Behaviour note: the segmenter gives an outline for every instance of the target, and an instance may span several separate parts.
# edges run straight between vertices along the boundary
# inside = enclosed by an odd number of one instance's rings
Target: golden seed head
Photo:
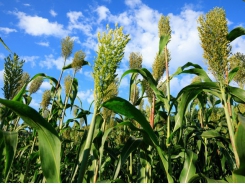
[[[36,92],[37,92],[37,91],[40,87],[43,81],[43,77],[41,76],[39,76],[35,78],[31,83],[29,89],[30,94],[32,94]]]
[[[74,41],[75,40],[72,40],[68,35],[66,38],[62,39],[61,43],[62,49],[62,58],[63,56],[66,60],[71,54],[73,49]]]
[[[215,8],[209,12],[205,15],[200,16],[198,19],[199,24],[198,28],[199,36],[201,41],[201,45],[204,51],[203,56],[207,61],[210,69],[215,77],[218,81],[224,81],[225,77],[226,68],[228,63],[228,58],[230,54],[231,48],[230,43],[227,39],[226,37],[228,33],[228,29],[225,11],[221,8]]]
[[[202,80],[199,76],[195,76],[192,80],[191,83],[200,82],[202,82]]]
[[[86,56],[86,54],[82,51],[77,51],[74,56],[74,58],[72,64],[72,68],[76,71],[82,68],[84,60]]]
[[[69,74],[68,77],[67,75],[64,82],[65,86],[65,94],[68,95],[69,93],[70,88],[72,84],[72,78]]]
[[[142,55],[139,53],[131,52],[129,58],[129,63],[130,69],[138,69],[142,68]]]
[[[42,97],[41,107],[44,109],[46,109],[48,106],[50,102],[51,98],[51,91],[49,90],[45,90]]]
[[[169,35],[171,36],[171,31],[169,18],[168,16],[164,16],[162,14],[158,23],[159,37]]]

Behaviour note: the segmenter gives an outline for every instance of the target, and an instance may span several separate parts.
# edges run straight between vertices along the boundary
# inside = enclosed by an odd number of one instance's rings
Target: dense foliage
[[[146,182],[245,182],[245,106],[244,73],[244,53],[231,53],[230,43],[239,36],[245,35],[245,29],[240,27],[228,32],[225,10],[219,8],[215,8],[205,15],[200,16],[198,30],[204,52],[204,57],[217,81],[212,81],[205,71],[198,65],[189,62],[178,68],[174,74],[170,75],[168,71],[168,66],[171,59],[171,53],[166,46],[171,40],[171,30],[169,17],[160,16],[159,25],[159,51],[156,55],[152,73],[142,67],[142,57],[141,53],[131,52],[129,59],[129,70],[125,71],[121,78],[117,77],[116,71],[124,55],[124,49],[130,40],[129,35],[123,34],[123,28],[116,25],[115,29],[107,28],[107,32],[98,35],[98,50],[93,69],[94,85],[94,100],[93,109],[82,109],[82,103],[77,95],[78,85],[82,84],[82,80],[76,78],[77,71],[89,64],[85,59],[87,55],[82,51],[75,52],[73,62],[66,66],[66,61],[72,53],[74,42],[69,36],[61,41],[61,54],[64,59],[64,63],[59,79],[40,73],[32,77],[22,71],[24,61],[20,61],[17,54],[11,55],[5,59],[4,85],[3,91],[6,99],[0,99],[0,156],[0,182]],[[191,84],[181,89],[176,98],[170,94],[170,84],[172,78],[184,74],[196,74]],[[50,90],[44,91],[38,112],[29,106],[32,99],[31,95],[37,91],[44,80],[49,80],[52,86]],[[129,99],[118,97],[118,89],[121,79],[130,74]],[[64,70],[73,69],[73,75],[64,77],[64,90],[61,85]],[[94,114],[91,123],[86,122],[88,114]],[[240,88],[229,86],[233,80],[239,84]],[[73,117],[66,117],[66,112],[73,110]],[[2,39],[0,39],[5,48],[11,52]],[[166,81],[161,80],[165,71]],[[65,95],[61,95],[63,90]]]

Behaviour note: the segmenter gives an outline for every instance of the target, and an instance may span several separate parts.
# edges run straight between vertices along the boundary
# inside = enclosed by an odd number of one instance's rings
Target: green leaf
[[[72,63],[71,63],[67,65],[62,68],[62,70],[64,70],[72,68]],[[83,61],[83,65],[81,66],[90,65],[88,61]]]
[[[236,67],[234,68],[229,72],[228,77],[228,83],[230,83],[236,75],[239,70],[239,67]]]
[[[158,54],[160,55],[165,47],[169,41],[170,39],[170,35],[165,35],[167,36],[162,36],[160,37],[159,46],[159,53]]]
[[[245,117],[244,117],[240,114],[238,114],[239,123],[237,128],[237,132],[235,134],[235,144],[237,151],[239,159],[239,164],[238,169],[233,171],[232,176],[233,178],[233,182],[245,182],[245,147],[245,141],[244,143],[245,137]]]
[[[207,177],[203,174],[200,175],[205,179],[207,183],[228,183],[224,180],[219,180],[211,179]]]
[[[229,86],[227,86],[227,92],[225,93],[228,93],[232,95],[232,97],[236,102],[241,103],[245,103],[245,90],[235,87]]]
[[[72,109],[74,102],[77,96],[78,88],[78,81],[75,77],[73,80],[72,87],[72,93],[70,93],[71,108]]]
[[[125,163],[127,159],[130,154],[131,153],[135,150],[136,150],[138,146],[142,143],[142,139],[130,137],[124,146],[119,157],[116,168],[113,179],[117,179],[121,166]]]
[[[115,112],[123,115],[131,119],[133,119],[137,121],[142,127],[143,129],[147,134],[147,135],[151,140],[156,148],[159,155],[164,166],[167,177],[169,182],[173,182],[173,180],[169,173],[168,172],[168,162],[166,158],[166,154],[164,152],[160,147],[156,136],[149,123],[145,118],[145,117],[141,112],[141,111],[134,107],[131,103],[126,100],[119,97],[115,97],[103,103],[102,106],[107,108]]]
[[[158,144],[157,138],[152,129],[149,123],[145,118],[141,111],[134,107],[131,103],[126,100],[119,97],[114,97],[102,104],[102,106],[107,108],[115,112],[125,116],[129,118],[134,119],[140,124],[147,133],[150,138],[155,145],[159,145]]]
[[[5,163],[4,172],[5,182],[7,182],[8,177],[11,166],[13,162],[16,151],[18,140],[18,132],[9,132],[0,130],[1,137],[3,137],[5,148]]]
[[[245,35],[245,29],[242,27],[236,27],[238,28],[234,28],[232,31],[231,30],[227,36],[227,40],[229,40],[231,42],[237,38],[243,35]]]
[[[5,43],[2,39],[1,37],[0,39],[1,44],[2,43],[6,50],[7,50],[12,53],[12,52]]]
[[[195,164],[197,160],[198,157],[197,156],[195,153],[189,150],[186,150],[185,155],[184,167],[183,168],[180,175],[180,182],[183,183],[188,183],[196,173],[196,169]]]
[[[39,113],[32,108],[26,105],[19,102],[14,101],[6,100],[0,98],[0,103],[1,103],[12,110],[22,118],[25,122],[27,124],[33,128],[37,130],[38,134],[39,146],[41,162],[43,173],[48,183],[49,182],[60,182],[60,157],[61,143],[57,133],[55,129],[48,123],[46,121]]]
[[[176,101],[179,101],[178,106],[178,111],[175,117],[175,121],[176,121],[173,133],[179,129],[183,125],[183,121],[185,113],[186,110],[190,102],[202,91],[210,93],[216,96],[219,95],[219,84],[216,82],[196,82],[198,83],[193,83],[187,86],[181,90],[178,94],[176,98]],[[171,105],[172,107],[175,102],[174,102]]]
[[[220,137],[221,136],[219,132],[216,130],[208,130],[204,131],[201,135],[202,137],[207,138],[211,138]]]

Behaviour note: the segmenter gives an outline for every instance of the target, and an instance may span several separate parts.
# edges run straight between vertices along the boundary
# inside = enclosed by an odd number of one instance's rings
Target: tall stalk
[[[226,118],[229,132],[231,144],[233,149],[234,154],[237,168],[239,168],[240,164],[240,162],[239,158],[235,144],[235,139],[234,130],[233,128],[230,114],[227,100],[224,87],[221,83],[221,88],[220,86],[221,91],[222,99],[224,103],[223,104]]]

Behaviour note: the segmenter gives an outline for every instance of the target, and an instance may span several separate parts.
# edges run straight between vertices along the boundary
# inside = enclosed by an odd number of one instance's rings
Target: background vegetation
[[[66,66],[66,61],[73,52],[73,40],[68,36],[61,41],[61,52],[64,62],[62,70],[58,80],[41,72],[31,77],[21,69],[25,62],[9,49],[2,39],[0,41],[11,54],[5,59],[4,82],[3,92],[5,99],[0,99],[0,156],[1,182],[173,182],[245,182],[245,93],[244,89],[245,69],[245,55],[241,53],[231,53],[230,43],[238,37],[245,34],[245,28],[239,27],[229,32],[225,12],[222,8],[215,8],[205,15],[200,16],[198,29],[202,47],[204,51],[204,57],[216,81],[212,81],[205,71],[199,65],[189,62],[178,68],[174,74],[169,74],[168,66],[171,61],[171,51],[166,47],[171,40],[171,30],[169,17],[161,16],[158,27],[159,31],[159,50],[156,54],[152,73],[142,67],[142,54],[133,52],[129,56],[129,70],[125,71],[121,78],[117,77],[116,71],[124,55],[124,49],[130,40],[129,35],[123,34],[123,28],[116,25],[114,29],[107,27],[107,32],[98,34],[98,49],[93,68],[94,88],[94,101],[90,109],[82,109],[82,103],[77,95],[78,85],[82,85],[82,80],[76,78],[77,71],[90,63],[85,60],[86,54],[82,51],[75,52],[73,62]],[[170,94],[170,83],[172,78],[184,74],[196,74],[191,84],[181,89],[176,98]],[[37,91],[44,80],[49,80],[52,85],[51,89],[44,92],[38,112],[29,106],[33,94]],[[130,74],[130,96],[126,99],[117,96],[121,79]],[[63,70],[73,70],[73,75],[63,78]],[[94,114],[91,123],[86,122],[88,114]],[[235,81],[239,87],[233,87],[229,85],[231,81]],[[67,116],[68,111],[73,111],[73,117]],[[59,84],[64,81],[64,90]],[[60,96],[63,89],[65,96]],[[166,80],[161,79],[165,73]]]

